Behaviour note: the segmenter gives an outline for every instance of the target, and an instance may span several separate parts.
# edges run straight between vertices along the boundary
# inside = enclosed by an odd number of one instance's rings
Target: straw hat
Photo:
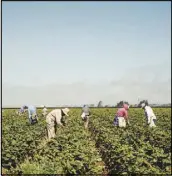
[[[63,110],[62,108],[63,113],[67,116],[69,116],[68,113],[70,110],[68,108],[64,108]]]

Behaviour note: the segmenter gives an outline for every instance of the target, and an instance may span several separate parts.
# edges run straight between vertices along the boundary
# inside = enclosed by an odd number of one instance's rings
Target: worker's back
[[[155,118],[156,118],[156,117],[151,107],[150,106],[146,106],[145,109],[145,114],[148,118],[148,116],[151,117],[151,116]]]
[[[89,107],[85,105],[82,109],[82,113],[85,113],[85,115],[90,115],[90,111]]]
[[[36,107],[32,105],[31,105],[29,106],[28,107],[28,112],[31,113],[36,113]]]

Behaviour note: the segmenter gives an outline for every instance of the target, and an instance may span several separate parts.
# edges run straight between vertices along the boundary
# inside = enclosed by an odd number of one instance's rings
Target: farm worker
[[[24,113],[26,108],[28,107],[25,105],[23,105],[17,113],[18,114],[20,115]]]
[[[82,113],[81,116],[84,122],[84,125],[85,129],[88,128],[89,118],[91,114],[91,112],[88,106],[86,105],[84,105],[82,109]]]
[[[63,117],[65,116],[69,116],[68,113],[70,110],[67,108],[63,108],[65,109],[57,109],[53,110],[46,116],[47,130],[48,139],[54,138],[55,136],[55,125],[57,124],[63,127],[63,124],[61,122]]]
[[[114,121],[114,125],[117,126],[122,127],[126,127],[126,120],[129,125],[128,111],[129,107],[129,105],[125,104],[123,104],[123,108],[119,108],[115,117]]]
[[[44,105],[44,107],[42,111],[42,115],[45,117],[47,114],[47,109]]]
[[[29,117],[29,123],[32,124],[33,122],[33,116],[38,122],[38,115],[37,117],[36,107],[32,105],[28,106],[27,106]]]
[[[143,103],[141,105],[142,110],[143,108],[145,113],[145,114],[147,122],[147,123],[149,126],[150,127],[156,127],[155,123],[156,121],[156,117],[151,107],[149,106],[147,105],[149,104]]]

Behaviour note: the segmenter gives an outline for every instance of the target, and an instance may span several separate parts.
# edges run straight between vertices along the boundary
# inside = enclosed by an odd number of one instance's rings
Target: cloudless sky
[[[84,81],[94,82],[104,80],[112,81],[117,78],[125,77],[126,71],[148,65],[165,64],[168,66],[163,68],[165,77],[169,77],[169,75],[165,75],[171,61],[171,6],[170,2],[2,2],[2,60],[3,66],[2,74],[3,82],[13,85],[23,85],[27,86],[38,85],[46,85],[52,83],[70,83]]]

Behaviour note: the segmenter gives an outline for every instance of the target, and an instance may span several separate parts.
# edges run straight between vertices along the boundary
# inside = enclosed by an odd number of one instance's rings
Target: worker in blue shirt
[[[33,116],[36,120],[37,122],[38,120],[38,115],[37,117],[36,107],[32,105],[28,106],[27,106],[29,117],[29,123],[32,124],[33,122]]]

